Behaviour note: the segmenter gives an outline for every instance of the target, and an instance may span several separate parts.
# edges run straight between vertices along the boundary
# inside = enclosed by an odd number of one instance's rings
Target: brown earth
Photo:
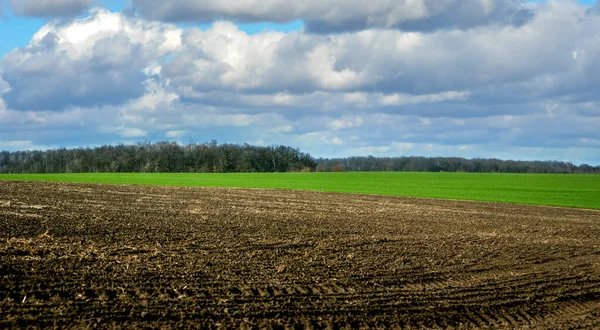
[[[487,203],[275,190],[182,188],[138,186],[15,182],[0,182],[0,328],[25,327],[136,327],[351,328],[425,327],[430,328],[600,328],[600,211]]]

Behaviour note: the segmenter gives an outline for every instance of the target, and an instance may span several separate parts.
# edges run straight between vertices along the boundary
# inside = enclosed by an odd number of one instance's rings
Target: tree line
[[[490,159],[470,159],[451,157],[447,158],[437,157],[373,157],[323,158],[315,159],[309,154],[288,146],[276,145],[265,147],[246,144],[219,144],[214,140],[206,143],[181,145],[175,142],[141,143],[133,145],[109,145],[93,148],[58,149],[43,151],[32,151],[0,152],[0,173],[74,173],[97,172],[280,172],[314,171],[327,172],[352,171],[400,171],[423,172],[487,172],[510,173],[561,173],[600,174],[600,166],[591,166],[586,164],[576,165],[569,162],[549,161],[521,161]]]
[[[438,157],[429,158],[425,157],[388,157],[378,158],[370,156],[367,157],[357,157],[326,159],[318,159],[316,170],[325,172],[334,171],[399,171],[422,172],[473,172],[506,173],[557,173],[566,174],[570,173],[583,174],[600,174],[600,166],[591,166],[586,164],[576,165],[570,162],[550,161],[520,161],[493,159],[469,159],[453,157],[446,158]]]
[[[0,152],[0,173],[74,173],[99,172],[258,172],[314,171],[317,165],[314,158],[298,149],[283,145],[264,147],[245,144],[220,144],[213,141],[208,143],[181,145],[175,142],[141,143],[134,145],[103,146],[94,148],[61,149],[42,151],[22,151],[12,152],[4,151]]]

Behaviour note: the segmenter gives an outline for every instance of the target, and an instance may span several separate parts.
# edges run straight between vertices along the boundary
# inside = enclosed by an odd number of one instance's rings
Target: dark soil
[[[140,186],[15,182],[0,182],[0,328],[47,327],[85,327],[296,328],[388,328],[392,327],[445,328],[600,328],[600,211],[487,203],[275,190],[181,188]]]

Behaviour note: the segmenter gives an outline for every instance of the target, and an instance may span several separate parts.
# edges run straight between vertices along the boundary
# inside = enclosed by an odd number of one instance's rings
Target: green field
[[[351,172],[347,173],[251,173],[205,174],[186,173],[167,174],[127,173],[47,174],[0,175],[0,180],[28,180],[99,183],[216,187],[277,188],[338,192],[454,199],[487,201],[600,209],[600,175],[567,175],[519,174],[423,173],[389,172]]]

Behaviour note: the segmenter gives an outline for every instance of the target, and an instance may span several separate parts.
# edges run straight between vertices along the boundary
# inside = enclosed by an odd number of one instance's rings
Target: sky
[[[80,147],[167,140],[183,143],[212,141],[261,145],[283,144],[298,147],[316,157],[379,156],[447,156],[525,160],[553,160],[600,165],[600,2],[567,0],[533,1],[511,0],[273,0],[267,1],[249,0],[0,0],[0,150],[21,150]]]

